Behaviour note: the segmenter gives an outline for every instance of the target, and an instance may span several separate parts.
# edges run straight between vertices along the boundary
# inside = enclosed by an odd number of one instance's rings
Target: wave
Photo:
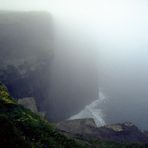
[[[77,114],[74,115],[69,118],[69,120],[77,119],[92,118],[93,118],[95,122],[98,127],[101,126],[105,125],[105,120],[103,119],[104,115],[102,112],[101,105],[101,104],[105,102],[106,98],[102,92],[99,92],[98,99],[94,101],[88,105],[86,105],[84,109]]]

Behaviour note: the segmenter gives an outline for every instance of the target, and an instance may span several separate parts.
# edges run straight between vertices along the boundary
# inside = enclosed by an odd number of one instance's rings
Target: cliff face
[[[32,97],[36,98],[37,106],[39,110],[47,113],[49,120],[55,121],[59,121],[65,119],[78,112],[87,104],[95,100],[98,94],[98,86],[96,69],[93,67],[91,62],[92,60],[89,55],[89,52],[84,49],[79,51],[76,47],[69,47],[66,51],[62,44],[62,42],[60,46],[54,37],[54,29],[53,21],[49,13],[43,12],[0,12],[0,76],[0,80],[7,86],[10,93],[15,99],[21,98]],[[87,53],[87,56],[84,55]]]
[[[49,14],[44,12],[4,12],[0,12],[0,64],[1,62],[0,69],[0,80],[7,86],[10,93],[14,98],[21,98],[25,97],[34,96],[37,101],[38,107],[42,110],[44,100],[47,95],[47,89],[49,86],[49,76],[50,62],[52,54],[52,25],[52,20]]]

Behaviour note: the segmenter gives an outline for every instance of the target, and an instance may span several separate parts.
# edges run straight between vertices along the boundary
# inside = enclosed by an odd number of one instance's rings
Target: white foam
[[[103,114],[101,109],[99,107],[101,104],[105,102],[106,98],[102,92],[99,92],[99,96],[97,100],[94,101],[88,105],[86,105],[84,109],[77,114],[70,117],[69,120],[77,119],[92,118],[93,118],[97,126],[101,126],[105,125],[105,122],[103,118]]]

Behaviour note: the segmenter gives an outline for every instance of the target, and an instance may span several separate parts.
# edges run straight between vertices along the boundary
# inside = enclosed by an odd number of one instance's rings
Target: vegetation
[[[33,113],[29,110],[20,105],[19,105],[12,99],[7,91],[6,87],[1,84],[0,85],[0,128],[1,126],[0,133],[0,139],[1,137],[0,143],[0,147],[15,148],[44,148],[49,148],[47,147],[54,148],[81,148],[85,147],[74,140],[70,139],[56,131],[53,126],[50,125],[47,121],[42,119],[37,115]]]

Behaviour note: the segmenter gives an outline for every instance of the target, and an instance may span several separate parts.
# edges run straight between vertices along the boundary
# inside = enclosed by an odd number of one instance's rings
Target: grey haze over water
[[[108,99],[102,106],[102,112],[105,116],[104,117],[105,122],[108,123],[130,121],[138,125],[139,127],[148,129],[148,120],[147,116],[148,108],[148,26],[148,1],[146,0],[78,0],[12,0],[14,1],[6,0],[0,0],[0,9],[7,10],[44,10],[50,12],[54,21],[57,42],[58,42],[66,52],[70,53],[76,51],[80,57],[79,53],[89,54],[94,57],[96,66],[98,67],[99,87],[102,88],[104,95],[106,95]],[[85,53],[85,47],[87,47],[86,51]],[[91,100],[97,99],[96,97]]]

